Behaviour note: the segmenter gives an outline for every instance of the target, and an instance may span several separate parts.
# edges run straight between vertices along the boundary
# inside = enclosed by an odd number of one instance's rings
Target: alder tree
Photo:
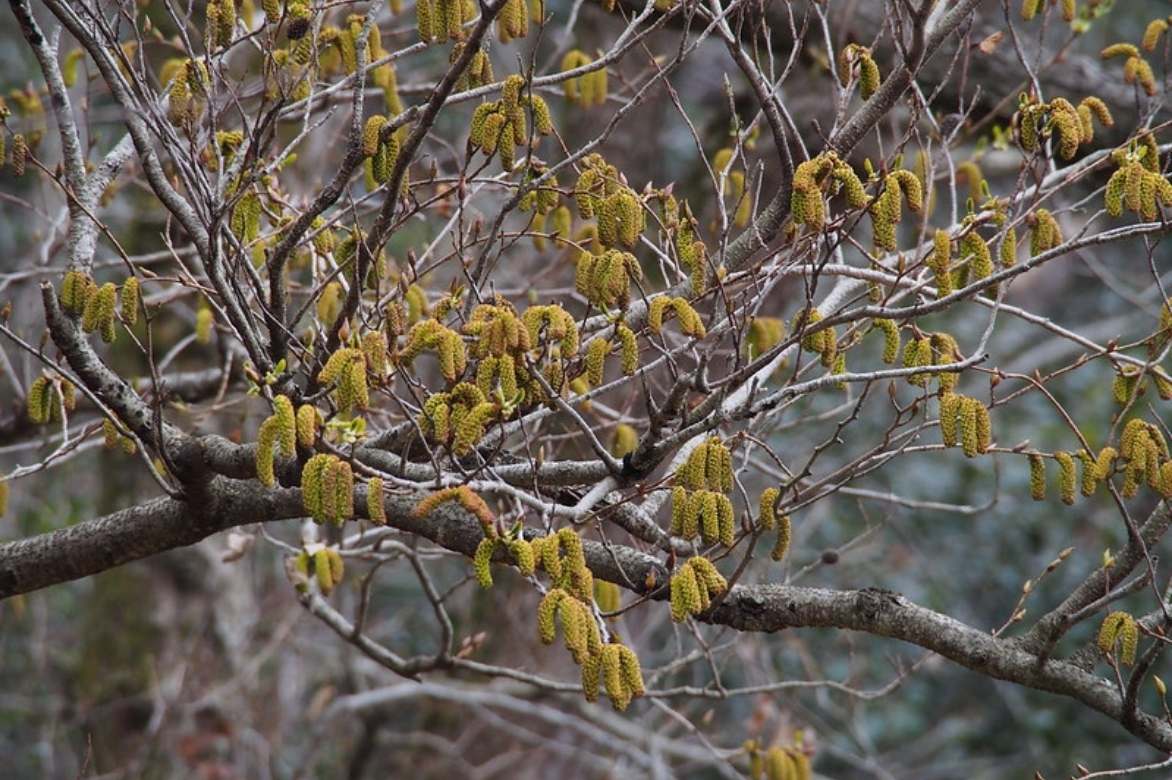
[[[171,550],[228,549],[215,577],[269,560],[283,573],[267,602],[291,606],[381,678],[332,706],[344,712],[430,695],[531,723],[519,740],[569,727],[579,746],[552,759],[587,776],[856,777],[832,733],[787,698],[810,688],[843,705],[899,698],[901,683],[938,661],[1039,693],[1038,706],[1070,704],[1116,728],[1142,765],[1172,768],[1172,721],[1161,676],[1172,617],[1161,544],[1172,522],[1166,357],[1172,343],[1166,247],[1168,18],[1143,19],[1142,36],[1091,44],[1119,8],[1102,1],[588,0],[241,0],[9,0],[9,10],[37,73],[0,103],[5,229],[21,243],[0,274],[2,348],[0,597],[17,600]],[[964,566],[991,568],[1017,585],[986,594],[1003,621],[978,621],[964,598],[922,606],[896,590],[896,573],[936,554],[905,546],[916,522],[945,529]],[[52,491],[92,505],[74,475],[101,462],[142,477],[116,510],[36,529],[16,521]],[[1046,503],[1045,524],[1063,527],[1029,558],[998,560],[989,535],[1026,547],[1032,530],[1015,509],[1024,496]],[[1114,316],[1063,319],[1108,297]],[[860,667],[851,657],[876,642],[889,657]],[[1134,771],[1091,753],[1085,766]],[[1043,284],[1076,276],[1055,298]],[[855,518],[829,538],[829,517]]]

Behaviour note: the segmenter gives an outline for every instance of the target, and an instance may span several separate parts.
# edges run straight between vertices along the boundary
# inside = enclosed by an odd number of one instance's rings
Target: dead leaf
[[[989,35],[978,44],[978,48],[985,54],[992,54],[1004,37],[1004,31],[998,31]]]

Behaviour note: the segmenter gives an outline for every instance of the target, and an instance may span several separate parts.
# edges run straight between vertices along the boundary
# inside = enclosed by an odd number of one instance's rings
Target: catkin
[[[255,465],[258,479],[264,485],[268,487],[275,485],[274,460],[276,440],[278,436],[278,429],[275,417],[269,417],[260,426],[255,452]]]
[[[385,525],[387,521],[383,499],[383,480],[378,477],[372,477],[368,482],[366,498],[367,515],[370,520],[378,525]]]
[[[1160,37],[1168,28],[1168,21],[1162,18],[1158,18],[1151,21],[1147,26],[1141,44],[1144,50],[1151,52],[1155,50]]]
[[[307,449],[312,449],[316,439],[319,422],[319,414],[316,408],[310,404],[304,404],[298,408],[296,416],[296,433],[298,444]]]
[[[276,395],[273,402],[275,423],[277,434],[277,442],[280,446],[280,452],[283,457],[292,457],[296,454],[297,426],[293,405],[289,398],[284,395]]]
[[[634,452],[638,444],[638,435],[635,429],[631,426],[621,422],[615,429],[611,450],[612,454],[617,458],[622,458],[628,454]]]
[[[1046,484],[1045,461],[1041,454],[1031,453],[1028,457],[1030,469],[1030,476],[1031,498],[1035,501],[1041,501],[1045,499],[1046,491]]]
[[[198,343],[205,344],[209,343],[211,338],[214,322],[214,315],[210,308],[202,308],[197,311],[195,329],[195,338]]]
[[[1109,614],[1105,617],[1101,625],[1097,641],[1100,651],[1105,655],[1114,655],[1118,644],[1119,650],[1117,659],[1126,665],[1132,665],[1135,661],[1139,633],[1136,621],[1129,613],[1117,611]]]
[[[774,546],[771,551],[771,556],[772,560],[777,561],[783,560],[790,546],[792,533],[791,526],[791,519],[788,514],[784,514],[776,520],[777,534]]]
[[[485,537],[478,545],[473,558],[473,570],[480,586],[486,589],[491,587],[493,583],[491,572],[491,560],[494,553],[497,541],[495,538]]]
[[[126,327],[132,327],[137,323],[140,298],[140,286],[137,277],[131,276],[124,281],[121,288],[120,303],[120,311],[122,319]]]
[[[1075,502],[1076,477],[1074,460],[1068,452],[1058,451],[1053,454],[1060,468],[1060,496],[1063,503],[1070,506]]]

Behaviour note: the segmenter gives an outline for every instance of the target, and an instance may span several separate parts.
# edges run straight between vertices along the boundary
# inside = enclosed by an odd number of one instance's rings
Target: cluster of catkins
[[[680,267],[687,271],[694,295],[702,295],[707,289],[709,274],[709,266],[707,248],[697,234],[697,222],[685,200],[682,207],[670,192],[660,191],[659,196],[662,206],[663,226],[674,234],[673,243]]]
[[[830,181],[841,187],[850,208],[866,208],[872,200],[867,195],[863,184],[850,165],[840,159],[832,152],[825,152],[798,165],[794,173],[790,208],[795,224],[803,225],[814,231],[821,231],[827,220],[824,188]],[[898,208],[898,188],[896,192],[895,208]],[[890,211],[892,203],[888,202],[886,210]]]
[[[791,331],[803,333],[799,344],[804,351],[820,354],[822,366],[833,367],[837,373],[839,368],[845,368],[845,364],[840,361],[845,357],[839,350],[836,330],[832,325],[812,332],[807,332],[809,328],[824,319],[822,313],[815,308],[811,307],[797,311],[791,324]]]
[[[980,224],[975,216],[971,214],[963,219],[959,237],[955,241],[957,249],[953,249],[954,238],[947,229],[937,229],[933,235],[933,246],[923,263],[931,271],[938,298],[946,297],[956,290],[989,277],[994,271],[993,253],[988,243],[978,230]],[[1052,216],[1045,209],[1039,209],[1027,219],[1032,226],[1032,244],[1039,253],[1060,244],[1062,240],[1061,232]],[[1017,235],[1013,227],[1005,231],[998,254],[998,261],[1003,269],[1011,267],[1016,263]]]
[[[396,133],[388,127],[387,117],[379,115],[368,118],[364,126],[362,142],[367,189],[374,190],[380,185],[388,182],[399,157],[400,146]],[[404,192],[409,180],[404,175],[400,187],[400,193]]]
[[[465,456],[483,438],[486,426],[500,415],[501,405],[488,400],[485,393],[476,385],[466,382],[458,382],[450,391],[433,393],[423,404],[419,420],[422,431],[432,441],[449,447],[455,456]]]
[[[454,502],[478,519],[485,534],[473,554],[473,572],[482,587],[492,587],[491,563],[498,550],[504,551],[523,576],[533,576],[541,569],[550,577],[550,586],[537,609],[538,635],[544,644],[554,643],[560,625],[566,647],[582,670],[583,689],[588,702],[597,700],[600,681],[616,710],[625,710],[633,698],[643,694],[644,689],[638,660],[629,648],[617,642],[604,643],[594,607],[595,578],[586,564],[582,540],[573,529],[564,528],[547,536],[526,540],[517,531],[503,537],[498,530],[495,517],[482,498],[465,485],[435,491],[419,502],[411,514],[422,519],[445,502]],[[617,590],[605,590],[611,594],[608,605],[617,610]]]
[[[1146,485],[1164,498],[1172,498],[1172,462],[1169,458],[1167,445],[1160,428],[1135,417],[1126,424],[1121,435],[1119,449],[1105,445],[1096,456],[1083,448],[1073,455],[1064,451],[1053,452],[1052,456],[1059,467],[1060,500],[1069,505],[1074,503],[1076,488],[1076,457],[1081,467],[1081,478],[1078,483],[1082,494],[1089,497],[1094,494],[1100,484],[1122,468],[1124,477],[1120,492],[1126,498],[1135,497],[1141,485]],[[1044,455],[1035,452],[1029,454],[1031,497],[1035,500],[1044,500],[1046,496],[1046,461]]]
[[[354,478],[350,463],[334,455],[318,453],[312,456],[306,463],[302,471],[301,488],[305,511],[318,523],[329,522],[339,525],[354,516],[354,504],[353,500]]]
[[[735,514],[729,494],[733,487],[732,457],[727,447],[718,437],[711,437],[692,450],[684,464],[676,471],[672,493],[671,534],[690,541],[699,535],[706,544],[719,543],[729,548],[735,543]]]
[[[274,459],[278,449],[281,456],[287,458],[295,456],[298,436],[297,419],[292,402],[285,395],[276,395],[273,400],[273,414],[264,420],[259,429],[255,453],[255,460],[258,479],[266,486],[275,486]]]
[[[974,457],[985,452],[991,444],[991,427],[988,409],[977,399],[949,391],[939,395],[940,425],[943,442],[946,447],[956,446],[958,438],[966,457]]]
[[[1025,21],[1031,21],[1036,15],[1040,9],[1047,0],[1022,0],[1020,11],[1021,18]],[[1061,10],[1064,21],[1069,22],[1074,21],[1077,10],[1077,5],[1076,0],[1061,0]]]
[[[1172,464],[1167,443],[1160,427],[1133,417],[1124,427],[1119,440],[1118,458],[1124,465],[1124,479],[1120,493],[1128,499],[1136,495],[1140,486],[1145,484],[1165,498],[1172,498]],[[1111,467],[1107,465],[1104,471],[1109,472]],[[1100,459],[1106,459],[1101,452]]]
[[[903,358],[903,368],[911,368],[934,366],[944,366],[955,363],[960,350],[956,341],[949,333],[937,332],[929,335],[922,335],[911,339],[904,345]],[[916,387],[927,388],[934,374],[938,380],[940,393],[945,394],[954,391],[958,375],[952,371],[913,373],[907,377],[908,383]]]
[[[410,367],[416,357],[426,351],[432,351],[437,355],[443,376],[450,382],[454,382],[465,371],[467,360],[466,346],[459,333],[444,325],[438,319],[431,318],[418,321],[407,333],[405,346],[392,355],[394,362],[400,365]]]
[[[583,160],[582,169],[574,189],[574,198],[582,219],[597,219],[597,236],[603,247],[622,247],[628,249],[635,247],[645,227],[645,217],[642,200],[635,191],[628,186],[625,179],[612,164],[608,163],[595,152]]]
[[[29,422],[40,425],[61,420],[62,408],[66,413],[74,411],[76,404],[76,389],[72,383],[63,378],[41,374],[30,385],[26,399],[26,409]]]
[[[1106,656],[1115,656],[1118,645],[1118,660],[1127,665],[1134,665],[1139,636],[1139,627],[1133,616],[1126,612],[1116,611],[1108,614],[1104,619],[1101,625],[1097,640],[1098,649]]]
[[[449,40],[460,41],[465,38],[464,24],[472,21],[479,15],[476,3],[472,0],[419,0],[416,4],[417,30],[421,41],[425,43],[435,42],[444,43]],[[498,25],[507,24],[503,20],[510,10],[507,6],[501,13]]]
[[[366,354],[360,347],[341,347],[330,355],[317,377],[319,382],[325,386],[333,386],[332,397],[340,413],[349,414],[355,409],[365,409],[369,404],[369,391],[367,381],[368,360]]]
[[[857,68],[861,98],[868,100],[878,89],[882,82],[881,74],[869,48],[853,43],[839,49],[837,64],[838,75],[844,86],[850,82],[852,72]]]
[[[1094,141],[1094,119],[1105,127],[1113,127],[1114,120],[1106,104],[1099,98],[1092,96],[1084,98],[1077,108],[1065,98],[1057,97],[1046,103],[1039,102],[1030,96],[1023,94],[1020,99],[1018,125],[1019,142],[1023,150],[1032,153],[1038,149],[1040,139],[1056,135],[1059,156],[1065,160],[1070,160],[1076,155],[1080,146]]]
[[[638,344],[633,330],[622,321],[617,321],[614,327],[614,336],[611,340],[599,336],[588,342],[584,363],[588,384],[595,386],[601,385],[604,380],[606,358],[612,353],[617,343],[620,353],[621,371],[627,376],[634,374],[638,367]]]
[[[585,108],[604,104],[607,96],[608,88],[608,74],[604,65],[581,75],[569,78],[562,82],[564,97],[572,104]],[[591,57],[581,50],[573,49],[565,54],[561,62],[561,71],[569,71],[588,65],[594,61]]]
[[[753,780],[810,780],[812,775],[809,755],[798,745],[787,747],[774,746],[763,751],[756,740],[748,740],[743,746],[749,758],[749,777]]]
[[[1149,221],[1157,219],[1159,215],[1158,205],[1172,206],[1172,184],[1161,174],[1158,148],[1151,133],[1146,133],[1138,142],[1113,153],[1112,158],[1118,167],[1109,180],[1105,192],[1105,208],[1111,217],[1120,217],[1125,209]]]
[[[206,66],[202,61],[190,59],[172,59],[164,63],[160,77],[163,84],[170,84],[168,92],[167,117],[170,122],[177,126],[190,126],[203,112],[210,80]]]
[[[556,533],[532,541],[538,566],[550,576],[551,586],[539,604],[537,614],[539,637],[544,644],[554,643],[560,625],[565,645],[574,660],[581,668],[581,677],[585,698],[591,702],[596,701],[601,683],[615,710],[624,711],[632,700],[645,692],[638,658],[632,649],[617,641],[604,642],[595,613],[593,576],[585,563],[581,539],[570,529],[563,528]]]
[[[641,266],[633,254],[618,249],[611,249],[597,255],[586,252],[580,253],[577,260],[575,278],[575,289],[591,303],[604,311],[616,306],[625,309],[630,297],[630,284],[632,280],[641,281],[643,277]]]
[[[1101,57],[1105,60],[1117,57],[1124,57],[1124,81],[1128,84],[1138,84],[1150,96],[1155,96],[1158,86],[1151,64],[1140,54],[1139,50],[1135,45],[1128,43],[1117,43],[1104,48],[1101,53]]]
[[[552,120],[548,106],[542,97],[525,91],[525,81],[522,76],[514,74],[506,79],[502,87],[500,100],[481,103],[475,109],[470,123],[469,145],[482,151],[489,157],[499,153],[501,165],[507,171],[511,171],[514,164],[515,148],[529,144],[529,136],[527,112],[532,114],[533,126],[539,134],[546,135],[552,132]]]
[[[108,343],[116,340],[115,313],[119,314],[125,326],[129,328],[136,324],[141,301],[140,283],[136,277],[128,277],[121,286],[120,306],[119,301],[119,287],[112,282],[98,286],[88,274],[79,270],[70,270],[65,275],[59,298],[62,307],[68,313],[81,316],[81,325],[85,332],[99,331],[103,340]]]
[[[338,584],[342,582],[344,575],[344,564],[340,553],[335,546],[318,545],[313,551],[303,550],[293,559],[293,569],[299,574],[296,587],[301,592],[306,592],[311,577],[315,580],[319,590],[324,596],[329,596]]]
[[[1172,380],[1160,366],[1153,366],[1145,372],[1143,368],[1133,365],[1125,365],[1118,368],[1112,384],[1112,392],[1114,400],[1121,406],[1129,405],[1134,398],[1144,394],[1146,390],[1143,383],[1144,377],[1150,377],[1161,400],[1172,400]],[[1159,355],[1159,350],[1154,353]]]
[[[658,335],[662,328],[664,319],[667,314],[673,313],[683,333],[697,339],[702,339],[706,334],[706,329],[700,315],[686,299],[676,296],[659,295],[651,300],[648,311],[648,324],[651,331]]]
[[[919,178],[911,171],[904,169],[898,169],[884,177],[882,191],[873,204],[870,212],[873,228],[873,239],[876,247],[893,252],[897,247],[897,227],[902,218],[902,205],[905,200],[909,209],[914,212],[920,212],[923,208],[923,187]],[[858,198],[849,204],[854,206]]]
[[[672,621],[683,622],[688,616],[701,614],[710,608],[712,597],[724,593],[728,588],[728,583],[711,561],[702,556],[693,556],[676,569],[670,580],[670,601]]]

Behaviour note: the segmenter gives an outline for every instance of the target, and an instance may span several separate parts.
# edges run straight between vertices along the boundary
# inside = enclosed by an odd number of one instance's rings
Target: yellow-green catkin
[[[73,314],[83,314],[89,298],[96,289],[93,279],[85,272],[78,270],[70,270],[65,274],[61,288],[60,301],[63,308]]]
[[[1075,502],[1076,482],[1076,472],[1073,458],[1068,452],[1059,451],[1054,453],[1055,459],[1059,465],[1060,471],[1060,496],[1063,503],[1070,506]]]
[[[938,298],[942,298],[952,293],[951,247],[952,242],[950,232],[944,229],[937,229],[934,234],[933,249],[925,263],[933,273]]]
[[[782,561],[785,557],[790,547],[792,534],[791,519],[788,514],[782,514],[776,521],[777,535],[774,546],[770,554],[773,561]]]
[[[284,395],[275,395],[273,403],[275,424],[277,431],[277,442],[280,446],[280,452],[283,457],[292,457],[296,454],[297,426],[293,405],[289,398]]]
[[[126,327],[131,328],[137,323],[140,300],[140,287],[138,279],[131,275],[122,284],[120,296],[120,311],[122,319]]]
[[[259,429],[255,452],[255,465],[258,479],[263,484],[270,487],[275,485],[274,460],[276,442],[278,435],[276,417],[269,417],[261,425]]]
[[[1147,26],[1141,44],[1144,50],[1151,52],[1155,51],[1159,38],[1168,28],[1168,21],[1163,18],[1159,18],[1152,20]]]
[[[43,424],[51,420],[54,403],[54,393],[52,384],[48,377],[40,374],[31,384],[27,393],[26,402],[26,407],[28,419],[35,424]]]
[[[894,320],[878,318],[873,321],[874,327],[884,334],[884,346],[882,354],[882,359],[885,364],[895,364],[901,345],[901,340],[898,326]]]
[[[493,583],[491,572],[491,562],[498,539],[485,537],[478,545],[473,558],[473,570],[477,580],[482,588],[490,588]]]
[[[1030,478],[1031,498],[1035,501],[1041,501],[1045,500],[1046,492],[1046,478],[1045,461],[1042,455],[1035,453],[1031,453],[1028,457],[1030,469]]]
[[[1135,658],[1139,634],[1138,626],[1134,618],[1128,612],[1116,611],[1107,615],[1102,622],[1097,640],[1098,647],[1104,655],[1113,655],[1121,662],[1126,665],[1131,665],[1135,662]],[[1117,645],[1119,654],[1115,654]]]
[[[617,458],[621,458],[630,453],[634,452],[638,444],[638,435],[635,429],[631,426],[624,423],[619,423],[615,428],[613,441],[611,447],[612,454]]]
[[[114,316],[117,303],[117,288],[112,281],[104,284],[88,297],[82,319],[82,328],[87,332],[100,331],[103,341],[109,343],[115,341],[116,333],[114,329]]]
[[[316,408],[310,404],[303,404],[297,409],[296,420],[296,428],[297,442],[306,449],[312,449],[316,439],[319,421],[319,414]]]
[[[198,310],[196,315],[195,334],[196,341],[201,344],[206,344],[210,342],[213,329],[214,319],[214,315],[210,308],[205,307]]]
[[[367,514],[368,518],[374,523],[378,525],[385,525],[387,521],[383,499],[383,490],[384,484],[382,479],[378,477],[373,477],[368,481],[366,498]]]
[[[27,159],[29,155],[29,146],[24,134],[20,133],[15,133],[12,138],[11,161],[13,174],[17,177],[22,177],[26,171]]]

